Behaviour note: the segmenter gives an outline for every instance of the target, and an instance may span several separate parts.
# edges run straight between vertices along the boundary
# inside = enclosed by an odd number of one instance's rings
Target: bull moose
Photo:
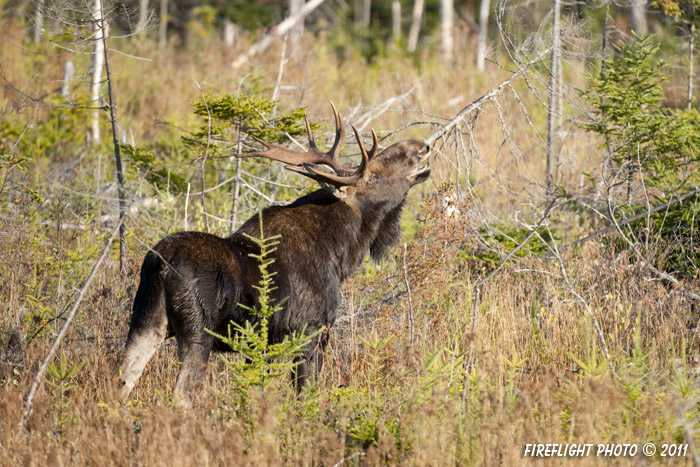
[[[430,155],[430,146],[421,140],[407,140],[396,143],[378,153],[378,137],[372,129],[373,147],[367,152],[357,129],[353,128],[362,156],[359,166],[353,169],[342,167],[338,157],[345,138],[345,126],[334,105],[336,136],[332,148],[325,153],[318,149],[307,118],[308,152],[298,152],[256,139],[266,150],[242,154],[236,157],[263,157],[284,163],[287,169],[321,182],[322,188],[301,197],[288,205],[266,207],[261,213],[264,235],[280,237],[271,269],[275,274],[275,289],[270,297],[283,306],[269,319],[269,342],[279,342],[294,332],[316,333],[296,367],[295,384],[298,390],[320,371],[328,334],[315,332],[334,323],[341,298],[340,286],[360,265],[368,251],[373,259],[380,259],[399,238],[401,213],[410,187],[429,179],[430,168],[423,165]],[[241,324],[254,319],[249,310],[255,306],[260,275],[257,261],[249,256],[259,253],[259,247],[249,237],[260,238],[260,221],[257,213],[229,237],[223,238],[203,232],[181,232],[166,236],[147,253],[143,262],[122,364],[121,395],[127,397],[160,344],[168,337],[175,336],[182,365],[174,390],[175,397],[184,398],[200,385],[212,350],[227,350],[223,343],[205,330],[225,335],[230,322]],[[334,173],[322,170],[320,166],[328,166]]]

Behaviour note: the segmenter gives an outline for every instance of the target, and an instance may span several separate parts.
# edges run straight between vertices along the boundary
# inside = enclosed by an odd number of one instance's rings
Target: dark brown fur
[[[333,324],[340,301],[340,284],[358,268],[368,251],[377,260],[399,239],[401,214],[409,187],[428,179],[430,169],[418,167],[428,157],[429,147],[422,141],[408,140],[393,145],[371,159],[367,176],[357,185],[339,188],[326,187],[302,197],[287,206],[266,208],[261,212],[265,237],[281,235],[271,268],[276,273],[273,297],[278,303],[286,298],[283,309],[273,315],[268,326],[271,342],[278,342],[291,333],[305,330],[310,333]],[[181,396],[200,383],[211,351],[220,348],[220,343],[204,329],[225,335],[229,322],[243,323],[252,318],[242,305],[254,306],[256,302],[255,286],[259,280],[258,263],[248,255],[256,251],[256,247],[244,234],[259,238],[259,217],[255,215],[228,239],[197,232],[180,232],[164,238],[146,255],[142,267],[140,284],[135,298],[123,369],[123,397],[127,396],[160,342],[168,336],[176,336],[183,367],[176,383],[175,393]],[[326,341],[325,333],[321,333],[309,347],[297,370],[297,387],[320,370]]]

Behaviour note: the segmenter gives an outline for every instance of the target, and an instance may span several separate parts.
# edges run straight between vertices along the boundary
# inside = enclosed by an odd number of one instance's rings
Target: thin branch
[[[201,167],[201,191],[200,193],[201,197],[202,209],[204,213],[207,213],[206,204],[206,198],[205,193],[207,192],[206,188],[205,177],[206,161],[209,155],[211,138],[211,126],[212,116],[205,96],[199,83],[194,78],[193,80],[200,92],[201,97],[205,105],[208,117],[207,122],[207,138],[205,154],[202,160]],[[205,223],[207,234],[210,230],[209,225],[209,218],[205,215]]]
[[[114,101],[113,82],[111,75],[108,50],[107,45],[107,36],[105,33],[105,25],[103,5],[101,0],[96,0],[96,9],[100,16],[97,23],[102,31],[101,40],[103,45],[102,50],[104,56],[104,60],[108,89],[109,109],[113,141],[118,184],[119,210],[119,259],[120,272],[123,276],[126,272],[125,250],[126,248],[124,223],[126,215],[126,204],[124,182],[124,176],[117,131],[116,105]]]
[[[562,247],[563,249],[577,246],[590,240],[601,236],[614,230],[619,226],[623,226],[637,221],[657,212],[661,211],[690,197],[700,194],[700,187],[698,187],[677,197],[672,199],[667,202],[657,206],[650,210],[646,211],[617,223],[617,226],[613,223],[614,224],[605,228],[591,233],[582,238],[577,240]]]
[[[561,275],[565,282],[570,292],[584,307],[592,321],[597,333],[612,372],[615,374],[615,367],[610,355],[602,329],[594,313],[586,301],[575,289],[569,279],[561,256],[559,250],[555,241],[547,242],[537,233],[536,234],[542,243],[548,247],[556,259],[560,269]],[[554,239],[553,235],[547,226],[546,226],[549,238]]]
[[[408,296],[409,308],[409,319],[410,341],[411,348],[413,348],[414,340],[414,331],[413,308],[410,285],[409,283],[406,262],[406,257],[407,245],[408,244],[404,243],[403,248],[403,270],[404,280]]]
[[[465,107],[445,125],[439,130],[435,132],[426,139],[427,144],[433,144],[437,140],[454,129],[473,111],[481,107],[487,100],[491,99],[500,93],[505,88],[509,86],[512,81],[524,74],[534,65],[540,62],[545,55],[550,51],[550,47],[539,54],[538,57],[528,63],[510,77],[495,88],[474,101]]]

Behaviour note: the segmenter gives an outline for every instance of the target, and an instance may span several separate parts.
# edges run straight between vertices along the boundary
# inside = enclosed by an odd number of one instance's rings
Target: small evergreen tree
[[[253,163],[249,171],[242,170],[241,159],[232,159],[230,155],[245,152],[250,146],[248,144],[250,136],[274,143],[286,142],[290,136],[302,138],[306,133],[304,121],[305,107],[296,108],[287,113],[279,111],[277,102],[259,95],[243,96],[233,96],[228,93],[216,96],[204,95],[194,103],[194,113],[207,119],[189,136],[183,137],[184,144],[191,150],[198,154],[202,162],[202,185],[213,186],[223,183],[222,172],[233,171],[231,190],[231,215],[230,232],[234,231],[240,214],[250,214],[257,209],[260,199],[265,197],[264,202],[274,198],[291,199],[295,194],[287,189],[259,185],[260,178],[269,180],[278,178],[280,167],[276,165]],[[249,196],[248,202],[241,202],[240,191],[242,185],[258,187]],[[212,161],[217,167],[214,179],[207,180],[206,168],[207,160]],[[223,158],[228,160],[225,167],[218,167],[218,161]],[[320,125],[311,123],[312,131],[317,130]],[[216,201],[220,205],[222,200]]]
[[[220,339],[235,352],[241,355],[244,359],[230,360],[223,355],[219,356],[229,370],[234,381],[237,393],[233,401],[239,411],[247,410],[250,399],[251,388],[260,388],[264,391],[269,388],[273,381],[289,374],[297,366],[296,357],[301,356],[317,333],[309,335],[294,333],[279,343],[269,343],[268,323],[273,314],[281,310],[285,301],[275,302],[271,295],[276,288],[274,284],[275,273],[269,267],[276,261],[271,256],[279,242],[279,234],[265,239],[263,231],[262,216],[260,214],[260,238],[247,236],[259,249],[259,254],[249,254],[259,262],[260,282],[255,288],[258,293],[258,303],[256,307],[245,307],[255,319],[254,323],[249,321],[242,326],[233,322],[229,323],[227,336],[213,335]]]
[[[700,161],[700,114],[694,110],[675,111],[661,107],[664,100],[663,84],[667,79],[663,71],[665,64],[653,58],[659,47],[648,35],[622,45],[619,56],[607,59],[605,71],[598,76],[589,76],[593,86],[581,94],[593,107],[592,120],[581,126],[604,137],[609,148],[614,180],[619,184],[623,181],[627,184],[626,202],[616,208],[625,216],[636,214],[648,210],[647,199],[663,204],[698,187],[700,180],[698,165]],[[696,239],[697,219],[700,214],[700,198],[696,195],[681,203],[671,204],[667,209],[651,214],[648,218],[629,225],[636,237],[649,239],[652,234],[659,242],[658,249],[666,255],[673,270],[687,277],[698,276],[697,264],[700,260],[700,247]],[[634,179],[639,179],[639,187],[646,195],[633,195]]]

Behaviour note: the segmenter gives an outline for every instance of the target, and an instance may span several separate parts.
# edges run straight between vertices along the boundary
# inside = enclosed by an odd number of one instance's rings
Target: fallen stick
[[[670,200],[650,210],[646,211],[617,223],[620,227],[644,218],[651,214],[653,214],[667,208],[672,205],[682,201],[692,196],[700,193],[700,187],[699,187],[692,190]],[[587,241],[614,230],[617,228],[614,224],[607,227],[593,232],[564,246],[563,248],[575,247]]]
[[[88,278],[80,291],[79,295],[73,306],[67,316],[64,323],[47,355],[38,370],[24,404],[24,411],[19,424],[19,431],[23,430],[26,424],[27,419],[31,415],[33,399],[44,374],[48,367],[50,362],[58,348],[71,323],[77,312],[78,307],[83,299],[88,288],[105,258],[112,248],[112,244],[124,220],[123,216],[113,230],[111,236],[104,248],[101,255],[94,265]]]
[[[312,12],[326,0],[311,0],[300,9],[298,14],[289,17],[276,26],[260,40],[251,46],[248,51],[237,58],[232,64],[233,70],[237,69],[252,57],[265,51],[271,45],[275,38],[283,36],[308,16]]]

